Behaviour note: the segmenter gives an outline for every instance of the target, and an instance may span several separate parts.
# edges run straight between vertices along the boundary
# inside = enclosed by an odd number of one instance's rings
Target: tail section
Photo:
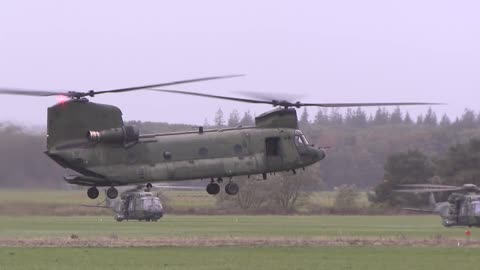
[[[86,99],[75,99],[62,103],[60,103],[48,108],[48,115],[47,128],[48,132],[47,139],[47,150],[63,145],[81,140],[85,140],[88,130],[102,130],[123,127],[122,113],[120,109],[114,106],[94,103],[90,102]]]

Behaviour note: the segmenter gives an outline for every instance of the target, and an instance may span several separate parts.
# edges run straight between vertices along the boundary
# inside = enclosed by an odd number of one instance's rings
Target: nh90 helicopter
[[[265,180],[268,173],[287,171],[295,173],[297,169],[304,168],[325,158],[326,154],[325,150],[310,144],[298,127],[296,109],[305,106],[330,107],[388,106],[413,105],[426,105],[435,103],[404,102],[398,103],[306,103],[264,98],[240,98],[174,90],[158,89],[160,87],[241,76],[242,75],[230,75],[195,79],[158,84],[101,91],[76,92],[41,91],[10,88],[0,88],[0,94],[36,96],[64,96],[69,98],[67,102],[60,103],[48,108],[47,129],[47,149],[44,153],[63,167],[77,172],[79,174],[64,177],[68,183],[89,186],[87,193],[89,198],[94,199],[99,195],[98,187],[108,187],[107,197],[112,199],[118,196],[117,186],[144,183],[150,188],[153,182],[198,179],[211,179],[205,190],[210,194],[218,194],[224,177],[230,180],[225,186],[225,193],[232,195],[238,194],[239,187],[231,178],[241,175],[262,175]],[[158,134],[142,134],[133,126],[124,126],[121,109],[114,106],[90,102],[86,97],[93,97],[100,94],[128,92],[146,90],[228,100],[258,104],[268,104],[278,107],[255,118],[255,126],[205,130],[200,126],[197,131]]]
[[[107,198],[102,203],[95,205],[81,205],[87,207],[104,208],[113,210],[115,216],[114,217],[116,221],[130,220],[147,221],[158,221],[164,214],[164,209],[159,197],[154,195],[154,193],[148,190],[135,190],[128,190],[120,193],[118,197],[114,199]]]
[[[442,225],[446,227],[459,226],[480,227],[480,194],[480,189],[475,185],[469,183],[459,187],[455,186],[424,184],[413,184],[409,185],[401,185],[402,189],[396,190],[396,192],[415,193],[430,193],[429,201],[431,206],[427,209],[404,208],[408,210],[434,213],[439,215],[442,219]],[[448,197],[447,201],[443,202],[435,202],[434,192],[453,192]]]
[[[158,191],[163,190],[196,190],[196,187],[188,186],[166,185],[153,185],[150,189],[142,185],[133,187],[124,187],[120,188],[120,195],[114,199],[107,198],[97,205],[82,205],[87,207],[104,208],[113,210],[115,220],[120,222],[124,220],[153,221],[157,221],[165,215],[165,210],[160,199]]]

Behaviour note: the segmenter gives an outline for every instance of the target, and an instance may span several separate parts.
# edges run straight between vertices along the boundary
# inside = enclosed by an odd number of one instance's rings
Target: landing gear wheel
[[[225,187],[225,192],[229,195],[236,195],[239,191],[239,187],[237,183],[232,182],[228,183]]]
[[[223,178],[219,177],[217,180],[217,181],[220,185],[223,181]]]
[[[208,194],[213,195],[215,195],[219,193],[220,191],[220,186],[216,183],[211,183],[207,185],[206,189]]]
[[[153,185],[151,183],[147,183],[146,186],[147,191],[150,191],[152,189]]]
[[[99,195],[99,191],[96,187],[92,187],[87,190],[87,196],[91,199],[96,199]]]
[[[107,189],[106,194],[109,199],[113,199],[117,198],[118,194],[118,190],[114,187],[109,187],[111,188]]]

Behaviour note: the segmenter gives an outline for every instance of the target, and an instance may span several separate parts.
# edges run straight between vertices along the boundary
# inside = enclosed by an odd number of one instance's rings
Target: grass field
[[[356,247],[282,248],[263,247],[259,248],[237,247],[204,247],[200,248],[184,247],[170,247],[166,248],[0,248],[0,269],[47,269],[51,270],[60,269],[134,269],[138,270],[147,269],[267,269],[365,269],[373,270],[420,269],[426,270],[461,269],[474,269],[478,263],[478,251],[473,249],[443,248],[402,248]]]
[[[344,216],[260,215],[256,216],[240,215],[201,216],[168,214],[158,222],[116,222],[111,215],[81,216],[52,216],[16,214],[14,207],[18,204],[34,210],[37,205],[41,208],[69,207],[76,210],[83,203],[93,203],[85,198],[84,191],[59,192],[55,191],[2,191],[0,195],[0,269],[231,269],[452,269],[473,268],[478,262],[478,249],[480,245],[480,230],[472,229],[472,237],[467,241],[464,235],[465,228],[445,228],[440,225],[440,218],[435,216]],[[169,191],[169,197],[174,198],[171,203],[179,208],[200,207],[215,207],[215,199],[198,192],[183,192]],[[312,197],[314,203],[327,205],[334,200],[330,193],[319,193]]]
[[[0,216],[0,240],[10,238],[45,238],[54,237],[67,238],[73,234],[78,235],[80,239],[88,239],[100,237],[113,237],[123,239],[153,239],[228,238],[236,237],[243,238],[266,238],[270,237],[279,238],[306,239],[314,237],[334,239],[343,237],[379,239],[383,238],[400,239],[429,239],[448,238],[463,239],[465,228],[445,228],[440,225],[440,219],[435,216],[179,216],[167,215],[158,222],[142,222],[132,221],[117,222],[110,216],[51,217],[34,216],[30,217],[16,217]],[[480,234],[474,228],[472,238],[480,241]]]
[[[15,213],[21,213],[31,215],[68,215],[69,212],[76,214],[90,215],[95,214],[104,214],[108,212],[92,209],[78,209],[76,207],[82,204],[94,204],[100,202],[104,199],[103,194],[98,200],[91,200],[87,198],[85,190],[60,191],[48,190],[4,190],[0,192],[0,215],[15,215]],[[216,198],[207,194],[204,190],[192,191],[166,190],[161,192],[168,198],[167,204],[169,208],[179,212],[189,212],[189,210],[203,210],[214,209],[216,206]],[[332,207],[335,199],[335,192],[314,192],[308,201],[309,208],[326,207]],[[356,206],[363,207],[370,205],[367,199],[366,193],[362,192]],[[77,209],[73,211],[72,207]]]

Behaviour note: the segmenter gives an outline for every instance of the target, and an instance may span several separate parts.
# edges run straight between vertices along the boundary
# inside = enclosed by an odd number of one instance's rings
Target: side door
[[[265,155],[266,161],[265,161],[267,172],[273,172],[278,171],[283,169],[283,163],[282,148],[281,139],[278,135],[273,137],[269,137],[265,138]]]

